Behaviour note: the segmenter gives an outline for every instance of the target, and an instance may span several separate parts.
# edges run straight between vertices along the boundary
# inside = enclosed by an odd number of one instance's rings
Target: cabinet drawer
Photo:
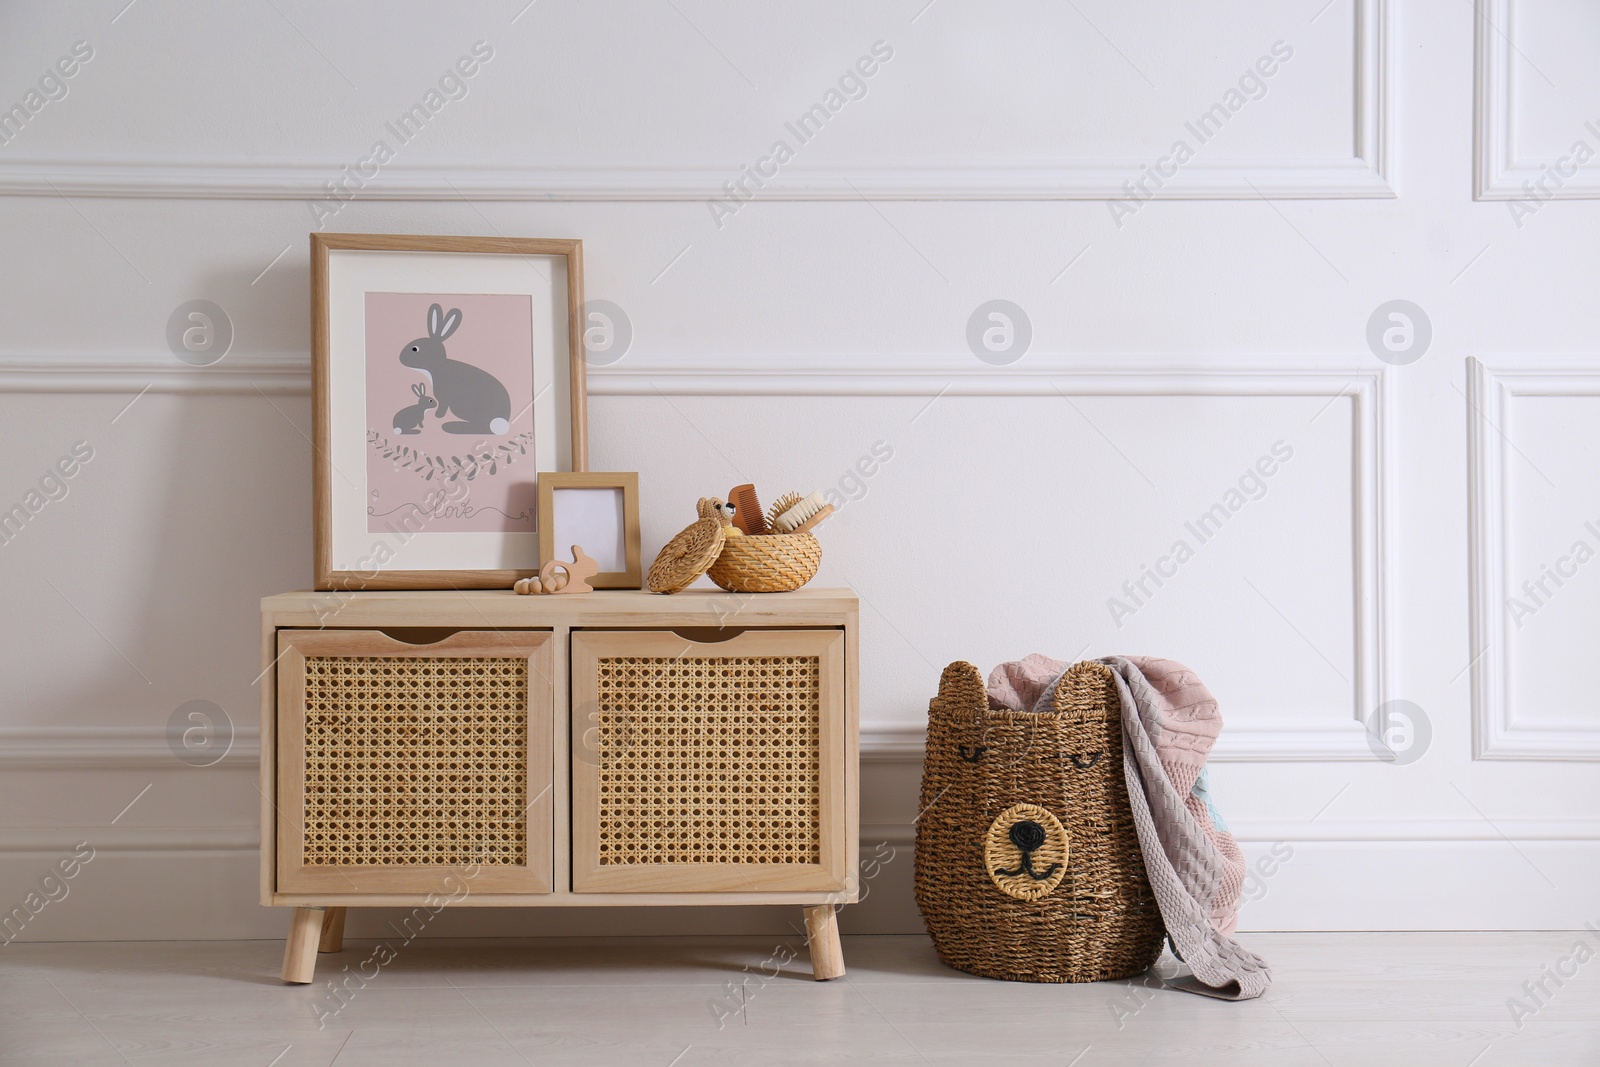
[[[276,882],[279,893],[441,893],[469,878],[472,892],[549,893],[552,888],[552,634],[539,632],[462,631],[428,644],[411,644],[374,630],[279,630],[278,634]]]
[[[702,642],[668,631],[581,631],[571,636],[572,886],[574,892],[673,892],[839,890],[846,886],[845,637],[840,630],[748,631],[723,642]]]

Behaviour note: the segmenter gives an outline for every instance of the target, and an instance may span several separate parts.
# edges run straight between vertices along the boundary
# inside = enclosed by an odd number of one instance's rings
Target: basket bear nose
[[[1030,820],[1022,820],[1013,824],[1009,831],[1009,837],[1012,843],[1020,850],[1025,853],[1030,853],[1041,847],[1046,839],[1046,831],[1038,822]]]
[[[993,872],[1002,877],[1013,877],[1024,874],[1037,882],[1048,881],[1061,866],[1060,862],[1054,863],[1041,873],[1033,868],[1032,854],[1046,843],[1048,833],[1039,822],[1032,820],[1020,820],[1012,824],[1008,832],[1009,839],[1019,850],[1021,854],[1019,867],[1011,870],[998,869]]]

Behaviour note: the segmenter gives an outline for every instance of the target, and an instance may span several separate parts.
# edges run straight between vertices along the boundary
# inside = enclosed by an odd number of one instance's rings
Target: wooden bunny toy
[[[575,594],[592,592],[593,588],[586,581],[600,572],[598,563],[583,552],[581,546],[572,545],[573,562],[550,560],[543,564],[537,577],[529,577],[518,580],[513,587],[517,594]]]

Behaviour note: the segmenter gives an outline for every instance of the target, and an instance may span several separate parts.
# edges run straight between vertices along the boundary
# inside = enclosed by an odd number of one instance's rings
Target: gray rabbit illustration
[[[427,387],[422,383],[417,383],[412,386],[412,390],[418,399],[416,403],[401,409],[394,415],[393,428],[396,435],[412,435],[419,434],[427,411],[436,407],[437,403],[435,399],[427,394]]]
[[[428,336],[415,339],[403,348],[398,357],[402,365],[419,370],[428,376],[437,405],[436,416],[442,419],[448,411],[460,421],[445,422],[441,429],[454,434],[504,434],[509,430],[510,398],[507,389],[497,378],[480,368],[448,357],[444,343],[458,328],[462,317],[459,309],[452,309],[446,314],[436,302],[428,311]]]

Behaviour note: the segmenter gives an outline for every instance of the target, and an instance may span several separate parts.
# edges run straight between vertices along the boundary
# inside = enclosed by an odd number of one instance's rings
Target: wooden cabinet
[[[572,596],[518,596],[510,592],[285,593],[262,601],[262,902],[296,908],[282,977],[289,982],[311,981],[317,948],[337,952],[347,906],[588,906],[709,903],[802,905],[818,978],[840,975],[835,908],[857,899],[857,602],[847,591],[805,590],[756,596],[693,591],[669,597],[611,590]]]

